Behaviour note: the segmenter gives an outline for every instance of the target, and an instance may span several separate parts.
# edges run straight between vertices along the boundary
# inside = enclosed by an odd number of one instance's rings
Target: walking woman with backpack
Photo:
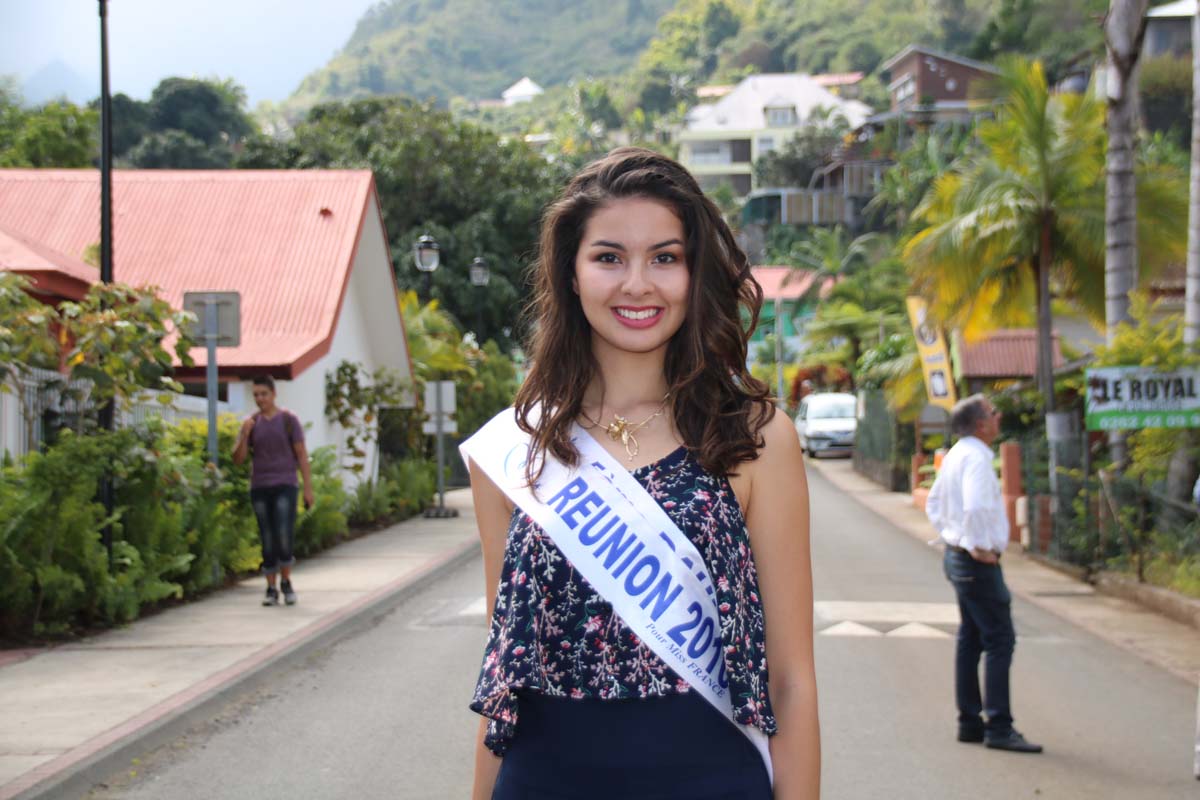
[[[253,395],[258,411],[243,421],[232,457],[235,464],[243,464],[248,454],[251,459],[251,501],[258,523],[262,547],[263,569],[267,583],[263,606],[278,606],[281,592],[286,605],[293,605],[298,600],[291,581],[298,492],[297,469],[303,478],[303,499],[306,509],[314,503],[310,466],[301,423],[293,413],[277,406],[274,379],[266,375],[253,378]],[[282,576],[277,589],[277,576]]]

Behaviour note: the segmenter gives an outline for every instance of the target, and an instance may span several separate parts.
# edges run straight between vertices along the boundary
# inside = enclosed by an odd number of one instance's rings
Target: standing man
[[[253,379],[253,397],[259,411],[244,420],[233,453],[234,464],[241,464],[249,453],[252,459],[251,476],[251,500],[258,523],[262,547],[263,569],[267,583],[263,606],[279,605],[279,591],[276,587],[276,575],[282,573],[281,588],[286,605],[294,605],[297,599],[291,581],[291,567],[295,561],[293,553],[298,491],[297,468],[303,477],[303,497],[306,509],[313,504],[313,496],[310,465],[305,445],[303,429],[296,415],[276,405],[275,385],[272,377],[263,375]]]
[[[1026,753],[1041,753],[1042,746],[1028,742],[1013,726],[1009,696],[1009,673],[1016,638],[1011,615],[1011,598],[999,563],[1008,541],[1009,527],[999,482],[994,471],[992,445],[999,434],[1000,414],[986,397],[978,393],[955,404],[950,422],[958,441],[946,455],[927,501],[926,513],[945,544],[944,571],[956,591],[961,620],[956,643],[955,681],[959,742],[983,742],[990,748]],[[982,653],[986,653],[985,668],[986,706],[981,698],[978,669]],[[986,710],[986,724],[980,716]]]

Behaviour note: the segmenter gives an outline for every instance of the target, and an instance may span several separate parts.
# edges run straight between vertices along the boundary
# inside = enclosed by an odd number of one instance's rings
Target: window
[[[774,150],[775,144],[773,137],[759,137],[757,145],[759,155],[761,156]]]
[[[790,127],[797,124],[797,114],[794,106],[766,107],[767,127]]]
[[[690,163],[697,165],[717,165],[730,163],[729,145],[727,141],[717,140],[693,141],[689,145],[691,155]]]
[[[894,96],[895,103],[899,104],[910,98],[915,94],[916,88],[916,82],[911,74],[906,74],[899,79],[895,85]]]

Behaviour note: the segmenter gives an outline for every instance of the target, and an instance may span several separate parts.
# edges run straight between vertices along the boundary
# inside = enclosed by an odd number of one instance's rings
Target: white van
[[[818,393],[806,396],[801,402],[795,424],[802,448],[813,459],[823,453],[853,454],[856,429],[856,396],[846,393]]]

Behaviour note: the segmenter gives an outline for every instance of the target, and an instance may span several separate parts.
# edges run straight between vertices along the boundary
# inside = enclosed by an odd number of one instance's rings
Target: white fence
[[[17,396],[12,385],[5,386],[0,393],[0,455],[7,453],[12,459],[20,458],[46,440],[47,411],[56,414],[65,422],[81,410],[78,406],[86,406],[86,400],[76,403],[71,397],[77,393],[64,394],[53,388],[46,388],[47,384],[60,377],[55,373],[38,373],[20,386],[21,397]],[[173,395],[170,404],[159,403],[157,395],[148,392],[146,396],[132,405],[129,410],[117,412],[116,421],[117,426],[125,427],[140,423],[151,417],[158,417],[171,424],[187,419],[207,419],[207,401],[203,398],[185,395]],[[77,395],[86,398],[86,384],[77,384],[71,389],[84,389]],[[218,414],[229,410],[227,403],[218,403]]]

